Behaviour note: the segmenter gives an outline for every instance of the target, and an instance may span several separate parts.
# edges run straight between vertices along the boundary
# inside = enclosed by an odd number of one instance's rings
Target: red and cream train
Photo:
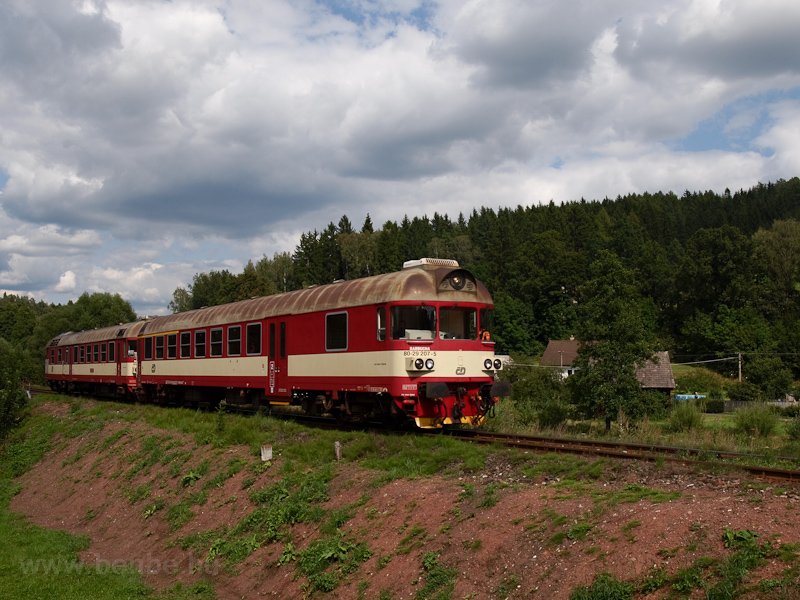
[[[420,428],[457,424],[479,425],[500,397],[508,394],[507,386],[494,377],[502,366],[489,335],[493,302],[484,285],[454,260],[422,259],[405,263],[401,271],[157,317],[111,327],[62,334],[49,342],[45,363],[47,380],[52,390],[135,397],[143,401],[185,404],[226,402],[261,407],[296,405],[308,413],[328,413],[352,420],[380,418],[413,419]]]

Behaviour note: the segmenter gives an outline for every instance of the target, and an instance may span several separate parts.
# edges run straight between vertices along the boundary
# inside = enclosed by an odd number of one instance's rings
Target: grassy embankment
[[[80,461],[88,453],[99,450],[108,458],[125,451],[125,468],[114,475],[131,506],[143,519],[157,514],[168,522],[180,546],[206,561],[219,561],[232,572],[259,547],[279,543],[280,559],[271,568],[291,569],[308,593],[332,591],[356,575],[359,565],[373,554],[365,541],[344,533],[341,526],[362,510],[368,519],[377,518],[367,506],[372,493],[391,480],[439,475],[453,478],[482,472],[490,455],[500,460],[514,473],[531,481],[556,478],[563,497],[585,497],[592,508],[577,524],[553,512],[531,515],[532,526],[549,546],[585,539],[590,552],[596,523],[618,503],[669,502],[677,496],[634,484],[617,490],[605,486],[619,466],[612,462],[559,455],[540,455],[466,444],[441,436],[397,435],[319,430],[276,419],[112,403],[96,403],[59,396],[44,396],[34,401],[34,411],[3,445],[0,455],[0,538],[9,541],[0,548],[0,598],[155,598],[169,600],[214,598],[213,579],[176,587],[154,596],[133,568],[80,565],[76,555],[90,540],[33,526],[7,509],[10,498],[19,490],[14,478],[28,470],[50,450],[77,440],[77,450],[65,463]],[[180,531],[194,519],[196,509],[206,503],[209,492],[235,474],[245,472],[241,488],[254,507],[241,521],[186,535]],[[441,525],[440,536],[477,511],[490,508],[515,487],[500,483],[467,483],[467,477],[451,513],[453,525]],[[419,556],[420,597],[450,598],[458,571],[433,549]],[[355,464],[373,474],[373,481],[353,504],[335,509],[322,508],[339,465]],[[430,535],[425,526],[409,522],[394,553],[378,557],[378,570],[398,556],[422,549]],[[257,486],[258,475],[273,466],[259,460],[260,447],[267,439],[280,454],[280,471],[269,485]],[[220,456],[231,446],[248,446],[250,459],[191,462],[197,448],[217,450]],[[660,574],[640,582],[624,582],[625,591],[676,585],[675,576]],[[314,542],[302,548],[292,536],[292,526],[298,523],[311,523],[319,533]],[[371,590],[369,577],[357,581],[360,596],[387,600],[393,597],[393,590]],[[35,408],[49,401],[69,405],[65,415],[51,416]],[[696,574],[693,585],[710,585],[718,579],[717,571],[708,567]],[[342,463],[332,462],[334,441],[339,441],[344,449]],[[496,593],[515,587],[513,576]],[[136,423],[145,423],[153,427],[142,433]],[[146,478],[159,469],[169,476]],[[789,575],[774,584],[787,587]],[[113,422],[117,425],[112,434],[105,426]],[[796,564],[793,547],[788,562]]]

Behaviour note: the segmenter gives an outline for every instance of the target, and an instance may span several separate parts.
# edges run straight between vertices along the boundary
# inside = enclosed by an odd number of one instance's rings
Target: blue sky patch
[[[673,150],[695,152],[714,150],[737,152],[754,151],[766,156],[771,155],[772,151],[759,146],[753,141],[773,123],[770,117],[770,106],[782,101],[800,99],[800,87],[789,90],[773,90],[758,95],[741,98],[725,106],[710,118],[700,122],[689,135],[673,144]]]
[[[416,8],[408,13],[384,10],[381,3],[377,1],[355,2],[344,0],[318,0],[319,4],[327,8],[333,14],[341,17],[361,27],[373,24],[379,18],[388,19],[396,23],[407,22],[422,30],[431,30],[431,19],[434,13],[434,7],[432,2],[424,1]]]

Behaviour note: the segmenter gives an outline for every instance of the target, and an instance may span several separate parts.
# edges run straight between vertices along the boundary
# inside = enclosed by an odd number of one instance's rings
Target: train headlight
[[[433,359],[429,358],[425,361],[425,368],[428,370],[433,370],[434,368],[434,363]]]
[[[490,370],[493,368],[493,364],[491,359],[487,358],[484,362],[484,369],[486,370]]]
[[[421,358],[417,358],[414,362],[414,366],[416,370],[422,370],[424,366],[424,360]]]
[[[502,366],[502,362],[499,358],[495,358],[494,361],[494,368],[497,370],[501,370]]]
[[[462,290],[464,287],[466,282],[463,276],[459,274],[454,274],[450,276],[450,284],[453,289],[457,291]]]

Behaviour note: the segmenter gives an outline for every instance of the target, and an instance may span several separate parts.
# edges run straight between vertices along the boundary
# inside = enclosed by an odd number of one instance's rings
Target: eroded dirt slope
[[[679,465],[657,466],[623,462],[605,466],[602,477],[566,482],[542,476],[528,476],[504,459],[492,458],[484,471],[455,478],[435,477],[376,484],[380,475],[347,462],[334,464],[324,497],[308,504],[288,485],[283,495],[274,493],[287,478],[280,455],[265,465],[246,448],[218,449],[195,443],[191,438],[134,422],[111,422],[78,438],[59,440],[44,460],[20,479],[22,488],[10,507],[40,525],[89,536],[91,544],[81,557],[84,562],[101,566],[132,564],[141,569],[148,584],[160,589],[181,582],[210,581],[220,599],[326,597],[325,589],[335,588],[330,597],[369,598],[449,597],[454,598],[567,598],[577,586],[590,584],[597,574],[606,572],[621,580],[642,582],[655,572],[668,579],[703,557],[724,561],[732,552],[722,543],[725,531],[751,531],[774,546],[800,544],[799,489],[743,480],[730,476],[696,474]],[[746,574],[755,599],[758,580],[783,581],[782,592],[786,598],[787,569],[798,565],[772,556]],[[307,512],[270,530],[276,502],[301,503]],[[326,570],[313,569],[311,552],[325,540],[339,540],[314,556],[328,561]],[[675,593],[674,586],[663,586],[644,597],[663,598]],[[54,416],[68,418],[66,405],[44,405]],[[697,588],[682,597],[704,597]]]

